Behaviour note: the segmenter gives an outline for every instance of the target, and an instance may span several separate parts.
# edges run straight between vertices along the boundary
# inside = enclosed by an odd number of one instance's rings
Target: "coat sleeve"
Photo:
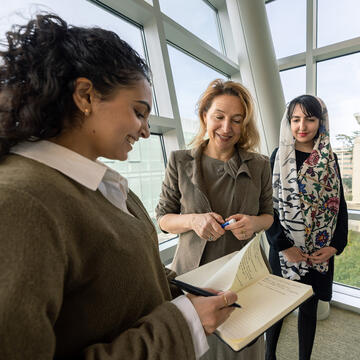
[[[340,201],[336,227],[333,236],[330,246],[331,246],[337,249],[336,256],[342,253],[347,244],[348,230],[348,214],[347,207],[345,199],[340,170],[337,157],[335,153],[334,153],[340,181]]]
[[[68,263],[66,243],[57,224],[57,220],[47,208],[38,200],[24,193],[0,189],[0,234],[0,359],[23,360],[52,360],[58,352],[56,334],[56,323],[61,311],[68,270],[72,265]],[[148,358],[165,360],[178,358],[195,360],[195,355],[190,331],[184,318],[176,306],[169,302],[164,302],[145,316],[141,317],[129,328],[119,331],[110,342],[103,342],[95,338],[90,340],[91,344],[64,358],[87,360],[131,359],[136,360]]]
[[[272,177],[271,172],[270,163],[267,157],[263,167],[261,182],[261,193],[259,203],[259,215],[264,214],[274,215],[273,214],[273,208],[272,193],[273,195],[272,186]]]
[[[276,251],[282,251],[289,248],[293,246],[292,242],[286,237],[280,222],[277,210],[274,208],[274,221],[272,225],[266,232],[266,236],[269,243]],[[274,165],[276,154],[278,149],[276,148],[273,152],[270,158],[271,171],[273,172]]]
[[[175,152],[172,152],[169,159],[167,166],[160,196],[159,202],[155,210],[156,214],[157,221],[159,222],[160,218],[165,215],[170,213],[175,214],[180,214],[180,202],[181,194],[179,189],[178,180],[178,171],[176,161]]]

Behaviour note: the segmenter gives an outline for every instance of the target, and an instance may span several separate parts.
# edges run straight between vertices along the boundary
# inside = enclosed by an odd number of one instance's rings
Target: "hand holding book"
[[[289,280],[270,274],[266,260],[261,250],[260,241],[260,234],[259,234],[241,250],[218,259],[182,275],[176,279],[198,287],[205,287],[219,289],[231,290],[237,294],[240,300],[242,308],[232,312],[228,320],[218,327],[215,333],[234,350],[241,350],[269,328],[269,327],[292,311],[313,294],[312,287],[301,283]]]

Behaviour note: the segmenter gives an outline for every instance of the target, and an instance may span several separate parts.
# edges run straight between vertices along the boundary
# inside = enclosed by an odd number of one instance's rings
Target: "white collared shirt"
[[[130,214],[127,208],[126,203],[128,188],[128,184],[127,179],[122,176],[116,171],[108,167],[100,161],[93,161],[67,148],[48,141],[43,140],[36,142],[24,142],[12,148],[11,152],[37,161],[57,170],[89,189],[95,191],[98,189],[104,196],[108,200],[115,206]]]
[[[128,181],[116,171],[99,161],[93,161],[67,148],[46,140],[34,142],[23,142],[13,147],[9,152],[37,161],[57,170],[72,179],[84,186],[93,191],[99,190],[107,200],[115,206],[131,215],[128,210],[126,204],[128,189]],[[192,336],[196,358],[200,358],[209,348],[203,328],[197,313],[190,300],[185,296],[181,296],[171,301],[182,313],[188,324]]]

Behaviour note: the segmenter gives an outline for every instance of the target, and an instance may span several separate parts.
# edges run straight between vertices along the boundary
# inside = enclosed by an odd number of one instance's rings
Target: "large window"
[[[169,45],[168,47],[174,83],[178,101],[185,142],[187,145],[190,142],[199,129],[199,120],[196,111],[196,105],[201,95],[212,80],[219,78],[225,79],[224,75],[209,67],[190,56]]]
[[[129,153],[127,161],[121,161],[105,159],[101,159],[106,165],[114,169],[128,179],[129,188],[140,198],[153,221],[154,225],[157,227],[155,216],[155,208],[158,202],[162,183],[165,174],[165,170],[163,152],[161,141],[161,137],[158,135],[151,135],[149,139],[142,139],[138,142],[134,144],[133,150]],[[157,233],[160,233],[159,228]]]
[[[327,105],[329,113],[330,129],[331,141],[334,151],[338,153],[340,168],[344,184],[345,193],[349,208],[360,210],[360,198],[357,192],[353,194],[352,189],[357,189],[360,185],[357,174],[360,174],[360,162],[354,161],[353,152],[356,138],[360,138],[360,125],[354,115],[360,111],[360,90],[359,86],[360,76],[360,70],[358,65],[360,61],[360,53],[350,55],[318,63],[317,67],[318,81],[317,80],[318,95],[324,100]]]
[[[287,70],[281,71],[280,74],[284,95],[286,104],[294,98],[300,95],[305,94],[306,90],[306,80],[305,67],[304,66],[300,67]]]
[[[334,150],[337,154],[342,178],[345,196],[347,202],[348,208],[353,209],[360,210],[360,193],[357,191],[360,186],[360,157],[354,157],[354,151],[360,151],[360,125],[354,115],[360,111],[360,90],[358,85],[360,78],[360,70],[358,66],[360,59],[360,53],[321,62],[317,64],[317,79],[318,95],[324,100],[327,105],[329,113],[330,129],[331,140]],[[360,235],[360,221],[349,219],[349,228],[348,245],[341,256],[335,258],[335,276],[334,280],[347,285],[360,287],[360,269],[358,265],[359,261]]]
[[[318,42],[317,46],[319,47],[327,45],[360,36],[359,5],[359,0],[318,0]]]
[[[268,17],[277,58],[280,58],[306,51],[306,0],[277,0],[267,4],[266,9]]]
[[[173,0],[172,1],[166,0],[160,0],[161,11],[200,38],[219,51],[222,51],[222,47],[220,34],[220,30],[217,18],[217,12],[206,0],[183,0],[179,1]]]

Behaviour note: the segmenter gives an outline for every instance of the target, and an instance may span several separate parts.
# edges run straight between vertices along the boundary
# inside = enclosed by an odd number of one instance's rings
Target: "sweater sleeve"
[[[169,285],[171,293],[173,299],[184,294],[180,288],[175,285],[174,285],[169,282]],[[164,266],[166,275],[168,280],[169,281],[177,276],[176,272],[173,271],[169,269]]]
[[[36,199],[25,193],[0,188],[0,217],[1,246],[0,257],[0,359],[23,360],[52,360],[61,349],[57,349],[56,325],[62,310],[64,293],[68,270],[71,266],[68,262],[66,244],[62,240],[61,231],[58,227],[57,220],[45,206]],[[163,302],[145,316],[141,317],[129,328],[121,329],[121,324],[114,324],[112,340],[105,341],[96,337],[89,339],[87,345],[63,357],[89,360],[131,359],[136,360],[154,358],[165,360],[178,358],[195,360],[195,354],[190,330],[183,315],[175,305],[169,302]]]
[[[156,308],[148,315],[139,319],[132,328],[125,330],[110,343],[97,343],[90,346],[83,351],[79,358],[86,360],[95,360],[130,359],[134,360],[151,359],[165,360],[178,358],[196,360],[190,329],[186,326],[186,331],[182,331],[186,321],[177,306],[169,302],[166,302]]]
[[[266,232],[266,236],[269,243],[276,251],[282,251],[289,248],[293,246],[292,242],[286,237],[280,222],[277,210],[274,209],[274,221],[270,228]],[[270,158],[271,171],[273,172],[274,165],[276,154],[279,148],[276,148],[273,152]]]
[[[347,244],[348,230],[348,214],[347,207],[344,195],[344,193],[338,161],[336,154],[334,153],[339,175],[340,183],[340,201],[336,227],[330,245],[331,246],[337,249],[336,256],[342,253],[344,249]]]
[[[24,193],[6,188],[0,190],[0,215],[1,219],[0,226],[1,240],[0,265],[0,359],[26,359],[30,360],[41,359],[52,359],[55,352],[56,340],[54,330],[54,325],[61,308],[66,268],[65,251],[62,245],[58,240],[56,221],[37,200]]]

